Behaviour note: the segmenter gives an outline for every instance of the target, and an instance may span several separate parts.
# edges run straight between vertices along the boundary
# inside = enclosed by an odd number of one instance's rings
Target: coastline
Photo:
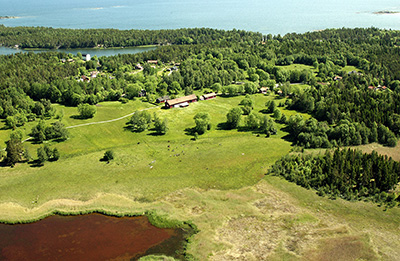
[[[135,46],[119,47],[106,47],[108,48],[100,47],[87,47],[69,48],[55,48],[51,49],[47,48],[17,48],[26,51],[45,51],[50,50],[48,51],[55,50],[77,50],[81,49],[94,50],[117,50],[135,48],[144,48],[157,47],[157,45],[143,45],[139,46]],[[8,48],[12,48],[14,47],[6,46],[2,46]]]

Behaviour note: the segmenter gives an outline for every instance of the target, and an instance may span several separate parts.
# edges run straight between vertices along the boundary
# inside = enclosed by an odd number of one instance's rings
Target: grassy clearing
[[[282,131],[267,139],[252,133],[233,130],[220,130],[217,125],[226,120],[226,114],[230,108],[238,105],[243,96],[238,97],[222,98],[192,104],[187,108],[166,110],[156,106],[148,112],[157,112],[159,117],[168,119],[170,131],[164,136],[155,136],[151,130],[140,133],[134,133],[124,128],[127,119],[104,124],[84,126],[70,129],[70,139],[64,142],[51,144],[61,150],[61,159],[56,162],[49,162],[39,168],[24,164],[19,164],[14,168],[3,167],[0,171],[0,202],[16,202],[27,207],[33,207],[54,199],[63,198],[86,200],[93,198],[97,193],[110,193],[119,194],[139,201],[152,201],[177,190],[189,187],[227,189],[238,188],[255,184],[275,161],[290,151],[290,143],[280,138],[288,134]],[[111,119],[145,107],[139,101],[125,105],[118,103],[103,103],[98,106],[98,112],[94,118],[84,121],[71,118],[77,111],[64,107],[64,122],[66,126],[76,125],[82,122],[93,122]],[[210,112],[213,128],[196,141],[191,140],[192,136],[185,134],[185,129],[194,127],[193,115],[202,111]],[[113,149],[116,155],[115,160],[108,164],[100,161],[105,149]],[[266,101],[272,99],[273,96],[255,95],[256,110],[263,109]],[[34,152],[39,145],[27,142],[26,145]]]
[[[382,155],[386,155],[396,161],[400,161],[400,143],[395,147],[389,147],[376,143],[373,143],[364,145],[356,146],[352,146],[344,147],[344,149],[351,148],[351,149],[360,150],[365,153],[370,153],[375,150],[378,154]],[[306,149],[305,148],[304,153],[309,154],[321,154],[325,153],[326,149]]]
[[[361,71],[359,69],[354,66],[344,66],[342,70],[346,72],[357,71]]]
[[[317,70],[312,66],[301,64],[290,64],[292,65],[282,66],[277,66],[277,67],[288,70],[296,70],[301,71],[306,70],[310,70],[314,72],[317,72]]]

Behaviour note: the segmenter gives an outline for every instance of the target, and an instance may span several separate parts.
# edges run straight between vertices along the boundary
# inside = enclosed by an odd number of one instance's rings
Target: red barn
[[[167,108],[180,107],[185,107],[189,105],[189,103],[196,102],[197,102],[197,97],[195,94],[191,94],[193,95],[190,95],[166,101],[165,103],[165,107]]]
[[[216,98],[216,93],[212,92],[214,93],[210,93],[202,95],[201,99],[203,100],[207,100],[211,99]]]

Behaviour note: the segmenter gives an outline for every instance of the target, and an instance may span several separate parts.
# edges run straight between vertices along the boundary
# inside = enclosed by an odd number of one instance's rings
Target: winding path
[[[87,123],[71,126],[67,126],[66,129],[69,129],[84,126],[100,124],[112,122],[116,121],[121,120],[128,117],[134,115],[136,111],[135,112],[125,115],[121,117],[109,120],[104,121],[94,122]],[[140,110],[137,111],[144,111],[155,108],[159,107],[161,106],[154,106],[156,107],[151,107]]]
[[[135,112],[125,115],[121,117],[109,120],[104,121],[94,122],[87,123],[71,126],[67,126],[66,129],[68,129],[85,126],[91,125],[102,124],[116,121],[121,120],[130,116],[131,116],[137,112],[135,110]],[[159,107],[163,106],[161,105],[157,106],[156,106],[143,109],[137,111],[144,111]],[[33,139],[33,137],[28,137],[28,138],[22,141],[22,143],[27,141]],[[3,150],[5,150],[4,148]]]

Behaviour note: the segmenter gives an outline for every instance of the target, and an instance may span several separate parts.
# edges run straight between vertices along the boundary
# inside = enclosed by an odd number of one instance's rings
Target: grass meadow
[[[138,100],[123,104],[116,102],[99,103],[95,118],[84,120],[74,119],[77,109],[58,105],[55,109],[64,111],[63,123],[68,127],[85,123],[111,120],[151,106],[148,111],[168,120],[169,132],[165,135],[157,137],[151,129],[138,134],[125,128],[128,118],[108,123],[69,128],[70,138],[62,143],[50,142],[50,146],[59,148],[62,157],[56,162],[47,162],[40,168],[27,163],[19,163],[14,168],[0,167],[0,220],[14,222],[38,219],[55,212],[76,214],[97,211],[113,214],[143,214],[150,211],[172,220],[192,221],[201,231],[191,238],[187,251],[199,260],[378,260],[395,260],[400,254],[400,236],[398,229],[399,208],[390,209],[386,211],[372,203],[335,200],[317,196],[315,191],[301,188],[278,177],[264,175],[268,169],[277,159],[290,152],[292,147],[282,126],[278,124],[278,133],[268,138],[249,131],[220,129],[220,124],[226,121],[226,112],[240,103],[244,96],[232,97],[218,97],[212,100],[194,103],[186,108],[164,109]],[[197,112],[210,112],[213,127],[196,141],[184,131],[195,126],[193,118]],[[278,97],[258,94],[253,95],[255,102],[255,111],[263,111],[265,102]],[[109,163],[100,160],[107,148],[115,151],[115,159]],[[28,141],[24,144],[36,158],[37,144]],[[9,130],[0,130],[1,141],[8,140]],[[26,137],[35,123],[28,123],[23,129]],[[297,113],[281,108],[283,113],[288,117]]]
[[[66,141],[58,143],[50,141],[49,146],[57,147],[61,153],[61,159],[56,162],[47,162],[41,167],[35,167],[29,163],[17,164],[14,168],[4,167],[0,169],[0,202],[16,202],[27,207],[54,199],[63,198],[87,200],[102,192],[120,194],[136,200],[151,201],[174,191],[189,187],[225,189],[238,188],[255,184],[262,178],[270,165],[290,150],[290,143],[281,138],[288,134],[281,131],[269,138],[247,131],[221,129],[220,124],[226,121],[226,112],[239,104],[243,96],[229,98],[219,97],[213,100],[194,103],[186,108],[163,109],[155,106],[148,110],[151,114],[156,113],[160,118],[168,120],[169,131],[166,135],[158,136],[151,129],[140,133],[133,132],[125,127],[129,117],[115,122],[83,126],[69,129],[70,138]],[[94,118],[86,120],[75,119],[73,116],[77,114],[76,108],[66,107],[59,105],[55,109],[64,111],[63,123],[67,126],[73,126],[85,123],[103,121],[124,116],[134,111],[154,106],[140,101],[136,101],[126,104],[115,102],[100,103],[97,107],[97,113]],[[209,112],[212,120],[212,129],[199,137],[195,142],[186,130],[195,126],[193,118],[197,112]],[[264,109],[266,101],[275,97],[258,94],[254,96],[257,111]],[[109,163],[100,161],[106,149],[113,149],[117,157]],[[24,144],[35,158],[38,145],[28,140]],[[30,127],[37,123],[30,123],[25,128],[26,137],[29,133]],[[292,115],[292,111],[283,112]]]

